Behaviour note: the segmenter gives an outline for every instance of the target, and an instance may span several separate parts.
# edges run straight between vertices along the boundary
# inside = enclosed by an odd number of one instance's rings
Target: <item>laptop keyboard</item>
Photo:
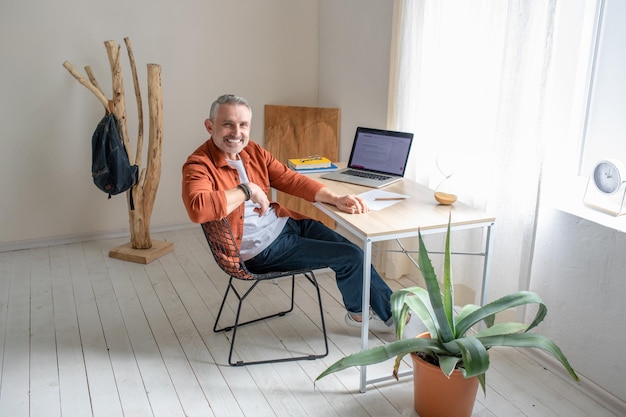
[[[360,171],[352,170],[348,170],[344,172],[344,173],[348,175],[365,178],[379,180],[385,180],[391,178],[391,177],[383,175],[364,172]]]

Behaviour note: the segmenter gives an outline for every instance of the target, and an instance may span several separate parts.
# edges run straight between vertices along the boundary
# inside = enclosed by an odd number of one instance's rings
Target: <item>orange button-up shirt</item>
[[[189,156],[182,169],[182,198],[190,220],[196,223],[202,223],[227,217],[238,245],[240,248],[243,231],[244,203],[229,214],[226,212],[227,204],[225,191],[234,188],[241,182],[237,170],[229,165],[224,155],[210,138]],[[295,172],[279,161],[257,143],[250,141],[239,155],[248,174],[248,180],[260,186],[268,195],[271,188],[302,198],[313,203],[316,194],[324,185],[308,177]],[[272,206],[279,217],[290,217],[297,220],[307,217],[271,201]]]

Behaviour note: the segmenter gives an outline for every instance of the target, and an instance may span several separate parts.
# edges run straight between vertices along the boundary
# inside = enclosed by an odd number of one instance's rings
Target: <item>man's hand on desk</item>
[[[349,213],[354,214],[365,213],[369,212],[369,208],[365,200],[360,197],[356,195],[349,194],[349,195],[339,197],[336,201],[335,206],[340,210]]]
[[[365,200],[357,195],[350,194],[342,196],[338,196],[326,187],[324,187],[318,191],[315,197],[315,201],[335,205],[340,210],[347,213],[356,214],[365,213],[369,212],[369,208]]]

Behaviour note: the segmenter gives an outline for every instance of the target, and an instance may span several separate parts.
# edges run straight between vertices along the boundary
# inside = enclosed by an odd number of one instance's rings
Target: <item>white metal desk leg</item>
[[[491,239],[491,232],[493,224],[486,227],[486,237],[484,257],[483,274],[483,278],[481,292],[480,305],[482,306],[486,304],[487,289],[488,277],[490,265]]]
[[[364,242],[363,273],[362,298],[362,310],[361,345],[361,351],[366,350],[368,346],[369,316],[370,293],[371,279],[371,263],[372,243],[370,239],[366,239]],[[365,394],[366,390],[367,372],[366,366],[361,366],[360,371],[360,392]]]

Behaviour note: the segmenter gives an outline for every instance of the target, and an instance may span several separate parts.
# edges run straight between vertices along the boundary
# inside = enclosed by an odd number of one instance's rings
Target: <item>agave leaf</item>
[[[538,295],[532,292],[524,291],[520,291],[515,293],[507,295],[499,299],[489,303],[483,306],[469,314],[462,319],[457,321],[457,335],[464,335],[473,325],[491,316],[495,316],[496,313],[512,308],[523,305],[535,303],[539,305],[537,313],[534,320],[526,329],[529,330],[541,322],[547,313],[547,309]]]
[[[431,335],[438,333],[438,328],[433,320],[435,315],[431,307],[428,293],[424,288],[418,287],[410,287],[404,289],[398,290],[393,293],[391,297],[391,308],[394,315],[394,322],[397,323],[396,336],[398,339],[402,339],[409,310],[413,312],[424,324]]]
[[[440,346],[438,341],[433,339],[419,338],[411,338],[409,339],[399,340],[366,350],[354,353],[343,358],[334,363],[315,379],[318,380],[329,374],[354,366],[370,365],[376,363],[378,363],[393,357],[398,356],[402,357],[411,352],[423,352],[433,355],[446,352]]]
[[[461,361],[461,357],[451,356],[439,356],[438,359],[440,368],[444,374],[448,377],[451,375],[456,368],[457,364]]]
[[[438,332],[436,336],[431,334],[443,343],[453,340],[454,338],[443,303],[442,296],[439,284],[427,251],[420,231],[418,231],[419,245],[418,264],[423,277],[425,281],[431,305],[435,315],[434,320],[435,324],[438,325]]]
[[[396,335],[397,339],[401,339],[405,329],[406,325],[407,318],[409,314],[410,307],[404,303],[400,307],[392,310],[393,315],[394,323],[396,323]],[[393,293],[392,296],[393,299]]]
[[[489,367],[490,363],[489,354],[481,341],[475,337],[466,337],[454,340],[460,349],[462,358],[463,368],[459,368],[466,378],[477,376],[485,373]]]
[[[458,330],[458,323],[463,320],[472,313],[480,309],[481,306],[473,304],[468,304],[463,306],[461,310],[457,316],[456,315],[457,328]],[[495,320],[495,313],[482,319],[483,323],[488,327],[494,326]],[[458,337],[462,336],[464,332],[460,332],[457,330],[456,336]]]
[[[456,319],[455,319],[457,323],[462,320],[467,316],[480,308],[480,306],[472,304],[468,304],[464,306],[463,306],[459,312],[456,316]]]
[[[575,381],[579,381],[579,378],[558,346],[550,339],[542,335],[531,333],[517,333],[504,335],[481,337],[479,338],[480,342],[487,348],[495,346],[520,347],[523,348],[536,348],[541,349],[553,355],[565,368]]]
[[[494,325],[495,321],[495,314],[493,315],[491,315],[483,319],[483,322],[487,325],[485,326],[490,327]]]
[[[532,329],[538,325],[540,323],[541,323],[547,314],[547,307],[542,301],[538,303],[538,310],[535,316],[535,317],[529,326],[528,325],[527,331]],[[533,294],[538,298],[540,299],[538,295],[531,293]]]
[[[451,215],[450,212],[446,236],[444,258],[444,274],[443,283],[444,291],[443,289],[444,307],[447,321],[451,331],[452,335],[456,335],[454,313],[454,289],[452,279],[451,262],[450,239]]]
[[[477,377],[480,383],[484,395],[486,396],[486,374],[481,374],[483,375],[477,375]]]
[[[498,323],[491,327],[484,329],[480,330],[474,337],[480,337],[495,336],[499,335],[508,334],[518,333],[526,331],[528,326],[526,324],[519,322],[505,322],[501,323]]]
[[[440,344],[444,350],[445,348],[445,355],[450,356],[454,356],[461,357],[461,351],[459,347],[456,342],[456,339],[453,340],[445,343]]]
[[[402,359],[405,355],[397,355],[395,360],[393,370],[392,375],[397,381],[399,378],[399,369]]]

